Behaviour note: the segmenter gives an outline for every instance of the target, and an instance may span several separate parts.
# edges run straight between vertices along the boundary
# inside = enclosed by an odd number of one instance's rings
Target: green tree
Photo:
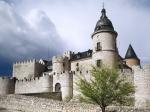
[[[107,67],[103,67],[99,68],[94,66],[91,72],[91,76],[90,80],[82,77],[79,77],[79,81],[77,83],[78,88],[81,93],[81,97],[80,95],[81,101],[91,102],[89,103],[95,103],[99,105],[102,111],[103,112],[105,112],[107,106],[112,105],[124,105],[128,106],[133,104],[133,98],[131,97],[134,92],[134,88],[133,84],[128,82],[125,78],[121,78],[119,74],[120,74],[118,70],[119,69],[111,69]]]

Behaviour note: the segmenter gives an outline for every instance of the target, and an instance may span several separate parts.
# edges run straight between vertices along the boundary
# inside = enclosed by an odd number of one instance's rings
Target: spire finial
[[[105,3],[104,5],[104,1],[102,5],[102,6],[104,10]]]
[[[102,8],[103,6],[101,13],[102,13],[102,17],[106,17],[106,11],[104,7],[104,3],[103,1]]]

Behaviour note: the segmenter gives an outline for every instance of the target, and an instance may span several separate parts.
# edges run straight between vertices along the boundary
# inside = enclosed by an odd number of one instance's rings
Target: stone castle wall
[[[121,73],[121,77],[125,78],[128,82],[134,83],[134,74],[132,70],[130,69],[123,69],[119,72]]]
[[[138,107],[149,107],[150,105],[150,65],[145,65],[141,68],[140,66],[135,66],[133,67],[134,73],[134,77],[135,93],[135,106]]]
[[[24,94],[22,95],[28,96],[32,96],[40,98],[44,98],[53,100],[62,101],[62,96],[61,92],[48,92],[44,93],[36,93]]]
[[[52,92],[53,90],[53,78],[52,76],[46,75],[47,76],[38,77],[30,79],[16,80],[15,89],[15,94],[19,94],[32,93]]]
[[[56,90],[56,85],[59,84],[60,84],[60,90],[62,93],[62,99],[64,100],[68,98],[72,98],[73,94],[73,74],[70,72],[63,72],[63,71],[60,73],[53,72],[45,75],[44,73],[43,76],[39,77],[37,77],[29,79],[16,80],[15,89],[15,94],[23,94],[38,93],[55,92],[59,92],[57,91]]]
[[[71,62],[71,71],[74,71],[76,73],[80,73],[81,71],[82,74],[86,74],[88,72],[92,69],[92,58],[85,58],[87,59],[82,59],[74,61]]]
[[[93,53],[93,62],[95,66],[97,61],[97,60],[101,60],[102,64],[108,66],[108,67],[112,67],[116,65],[117,64],[118,56],[117,52],[113,51],[105,50],[107,51],[103,50],[105,51],[101,51]]]
[[[17,95],[9,95],[7,96],[0,96],[0,108],[11,110],[14,112],[22,111],[23,112],[101,112],[99,106],[95,105],[79,103],[71,102],[67,102],[69,103],[57,101],[46,99],[34,97],[29,96]],[[108,110],[112,110],[111,111],[117,110],[114,112],[149,112],[150,110],[150,109],[139,109],[132,107],[108,107],[107,111]]]
[[[14,64],[13,65],[13,77],[16,77],[18,79],[31,78],[36,77],[42,75],[40,74],[46,70],[46,66],[44,64],[37,62],[39,61],[33,60],[29,60],[27,61],[22,62],[18,62]]]
[[[85,58],[87,59],[83,59],[74,61],[71,62],[71,71],[73,71],[73,95],[74,97],[78,95],[79,94],[76,83],[78,82],[79,76],[86,76],[84,77],[89,78],[90,74],[90,70],[92,69],[92,58]]]
[[[13,94],[15,89],[15,79],[14,78],[4,77],[0,77],[0,94]]]

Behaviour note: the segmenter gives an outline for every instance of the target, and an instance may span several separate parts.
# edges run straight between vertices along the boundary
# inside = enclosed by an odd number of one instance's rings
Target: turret
[[[132,68],[132,66],[135,66],[140,65],[140,60],[137,56],[134,50],[131,45],[132,44],[130,44],[126,53],[125,58],[126,65],[127,65]]]
[[[69,71],[70,67],[69,69],[69,61],[68,57],[58,56],[54,56],[52,60],[53,68],[53,72],[60,73],[62,73],[66,71]]]
[[[117,64],[118,56],[118,51],[116,41],[117,36],[117,32],[115,31],[111,21],[110,21],[106,15],[106,10],[103,8],[101,12],[102,14],[96,25],[94,32],[92,35],[93,45],[93,56],[92,54],[93,60],[93,64],[99,66],[101,66],[101,64],[108,65],[106,66],[112,67],[116,65]]]

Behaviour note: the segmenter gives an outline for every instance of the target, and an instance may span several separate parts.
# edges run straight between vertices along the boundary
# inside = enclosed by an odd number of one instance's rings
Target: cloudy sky
[[[101,15],[102,3],[105,2],[105,7],[107,11],[107,15],[111,20],[113,24],[115,29],[119,33],[117,40],[120,54],[124,57],[124,56],[129,44],[131,43],[137,54],[142,61],[142,63],[150,63],[150,11],[150,0],[0,0],[0,57],[0,74],[6,75],[7,74],[11,74],[12,63],[16,61],[31,59],[35,58],[38,59],[42,58],[45,59],[50,59],[54,55],[59,55],[66,51],[84,51],[90,49],[92,44],[91,35],[92,34],[97,21]]]

